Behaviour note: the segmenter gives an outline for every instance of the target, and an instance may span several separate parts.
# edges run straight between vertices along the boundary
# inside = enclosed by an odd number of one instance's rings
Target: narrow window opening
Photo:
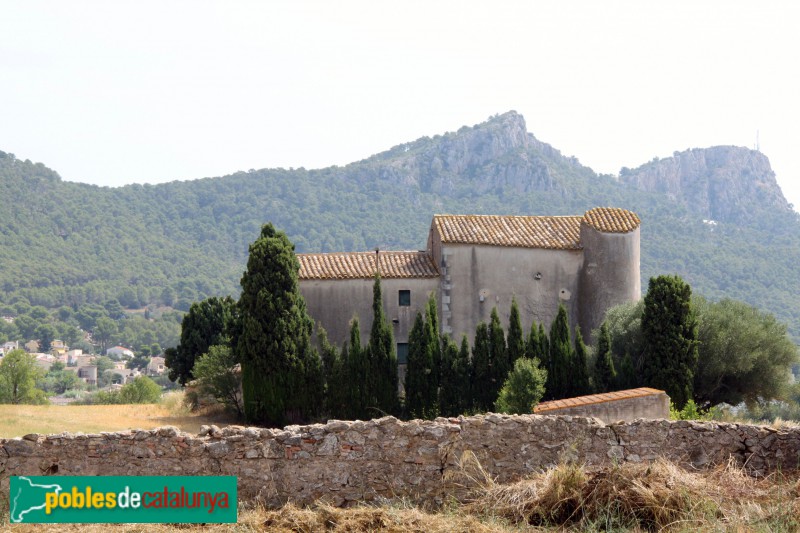
[[[409,306],[411,305],[411,301],[410,290],[399,290],[399,306]]]

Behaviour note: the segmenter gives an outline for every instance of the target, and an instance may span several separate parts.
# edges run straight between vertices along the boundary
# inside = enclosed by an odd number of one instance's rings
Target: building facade
[[[423,309],[431,292],[436,296],[442,333],[448,334],[458,342],[464,334],[471,343],[478,323],[489,321],[492,309],[496,306],[506,328],[512,300],[516,298],[525,332],[535,322],[549,327],[561,303],[567,308],[571,326],[580,325],[585,339],[600,325],[607,309],[621,303],[638,300],[641,295],[640,264],[640,220],[636,214],[619,208],[595,208],[580,216],[434,215],[425,251],[387,251],[343,253],[298,254],[300,287],[312,318],[324,326],[332,343],[340,345],[348,338],[350,321],[355,315],[359,318],[362,343],[366,343],[372,322],[372,287],[375,274],[380,272],[384,310],[393,327],[401,364],[416,313]]]

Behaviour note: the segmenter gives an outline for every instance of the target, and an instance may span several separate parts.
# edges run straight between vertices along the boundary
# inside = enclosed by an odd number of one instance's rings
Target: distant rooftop
[[[578,397],[542,402],[535,406],[534,410],[534,414],[547,414],[547,412],[566,408],[590,405],[642,397],[659,394],[664,394],[663,390],[644,387],[639,388]]]

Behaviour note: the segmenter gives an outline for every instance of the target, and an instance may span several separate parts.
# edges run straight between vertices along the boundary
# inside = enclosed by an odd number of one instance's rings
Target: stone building
[[[310,316],[324,326],[332,343],[340,345],[348,338],[350,321],[355,314],[359,317],[362,343],[368,338],[372,320],[372,289],[375,272],[381,274],[384,311],[393,325],[401,365],[407,349],[408,334],[417,312],[423,309],[430,293],[434,293],[439,307],[441,329],[457,341],[466,334],[471,343],[478,323],[489,320],[492,308],[496,306],[506,328],[513,297],[519,305],[523,328],[526,332],[533,321],[549,327],[561,303],[567,308],[571,326],[579,325],[586,339],[599,326],[607,309],[620,303],[638,300],[641,294],[640,265],[640,220],[636,214],[619,208],[595,208],[580,216],[435,215],[431,224],[426,250],[298,254],[300,289],[306,300]]]

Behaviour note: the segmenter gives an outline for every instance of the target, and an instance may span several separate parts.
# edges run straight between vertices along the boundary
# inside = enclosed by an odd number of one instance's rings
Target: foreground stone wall
[[[471,451],[488,474],[500,482],[508,482],[564,461],[574,460],[594,467],[623,461],[640,462],[662,457],[693,467],[705,467],[732,460],[759,475],[778,468],[796,469],[800,460],[800,428],[778,430],[761,426],[642,419],[631,423],[607,425],[596,419],[565,416],[491,415],[405,422],[389,417],[366,422],[330,421],[326,424],[271,429],[205,426],[199,435],[188,435],[170,427],[152,430],[94,434],[29,435],[15,439],[0,439],[0,482],[6,496],[11,475],[238,475],[240,499],[259,498],[273,507],[289,501],[305,504],[321,498],[338,505],[381,497],[404,497],[419,501],[436,502],[451,494],[461,498],[467,490],[458,460]]]

